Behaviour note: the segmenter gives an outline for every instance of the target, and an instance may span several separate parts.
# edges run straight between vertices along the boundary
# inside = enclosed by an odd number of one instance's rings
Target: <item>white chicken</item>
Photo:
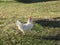
[[[31,30],[33,26],[32,16],[31,15],[28,19],[27,23],[23,24],[17,20],[16,24],[19,30],[25,35],[26,31],[31,31]]]

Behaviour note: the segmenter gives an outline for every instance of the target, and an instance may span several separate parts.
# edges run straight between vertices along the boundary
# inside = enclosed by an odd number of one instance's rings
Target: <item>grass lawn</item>
[[[44,24],[43,22],[44,25],[36,23],[34,22],[39,19],[39,20],[43,20],[47,19],[52,20],[50,19],[60,17],[60,1],[47,1],[49,2],[45,2],[31,3],[27,4],[19,2],[0,2],[0,45],[60,45],[60,27],[57,27],[59,25],[58,23],[56,27],[55,27],[52,25],[56,25],[56,23],[51,22],[54,24],[50,25],[53,27],[47,26],[43,26],[46,24],[48,25],[51,24],[48,20],[49,23],[44,22],[46,23]],[[22,34],[17,28],[16,23],[15,25],[16,20],[18,20],[22,22],[23,23],[25,23],[27,20],[28,16],[29,16],[32,15],[33,16],[34,26],[32,30],[33,33],[32,34],[30,33],[26,33],[26,34],[24,37]],[[19,32],[21,33],[17,35],[16,33],[18,33]]]

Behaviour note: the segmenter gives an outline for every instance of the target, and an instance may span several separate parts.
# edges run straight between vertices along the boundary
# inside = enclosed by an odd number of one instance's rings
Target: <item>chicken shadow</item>
[[[53,36],[55,35],[43,36],[34,35],[34,38],[38,39],[47,40],[53,40],[60,41],[60,34],[56,34],[58,35]]]
[[[41,37],[42,39],[49,40],[60,40],[60,34],[55,35],[57,36],[45,36]]]
[[[60,17],[55,17],[57,18],[47,19],[39,19],[34,21],[34,22],[39,24],[40,25],[44,27],[54,27],[54,28],[56,27],[60,28]]]
[[[54,0],[15,0],[18,2],[27,3],[32,3],[41,2],[52,1],[56,1]]]

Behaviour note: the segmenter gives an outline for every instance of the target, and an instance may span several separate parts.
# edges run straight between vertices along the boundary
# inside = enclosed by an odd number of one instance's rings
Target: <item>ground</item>
[[[59,26],[60,21],[59,23],[60,17],[60,1],[49,1],[45,2],[39,2],[35,3],[37,2],[33,3],[28,3],[14,2],[0,2],[0,45],[60,45],[60,24]],[[22,22],[23,23],[25,23],[27,20],[28,16],[30,16],[30,14],[33,18],[34,26],[32,29],[32,32],[34,33],[25,33],[27,34],[23,36],[22,34],[18,29],[15,23],[16,23],[16,20],[18,20]],[[19,34],[15,34],[19,32],[20,32]]]

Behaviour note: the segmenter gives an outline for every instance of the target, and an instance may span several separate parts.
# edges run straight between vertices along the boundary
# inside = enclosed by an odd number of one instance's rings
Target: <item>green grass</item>
[[[42,37],[47,36],[55,36],[59,34],[60,34],[60,28],[55,27],[57,28],[51,27],[44,27],[34,22],[34,26],[32,30],[33,33],[26,33],[26,34],[24,37],[22,34],[17,28],[17,26],[15,24],[16,20],[19,20],[24,23],[25,22],[27,21],[28,16],[32,15],[33,16],[33,20],[40,19],[38,18],[45,19],[45,18],[50,19],[56,17],[60,17],[60,1],[51,1],[49,2],[50,1],[46,2],[32,3],[28,4],[15,2],[1,2],[0,5],[0,45],[60,45],[60,41],[58,40],[52,40],[48,39],[48,40],[42,38]],[[17,35],[16,33],[18,33],[19,32],[21,33]]]

